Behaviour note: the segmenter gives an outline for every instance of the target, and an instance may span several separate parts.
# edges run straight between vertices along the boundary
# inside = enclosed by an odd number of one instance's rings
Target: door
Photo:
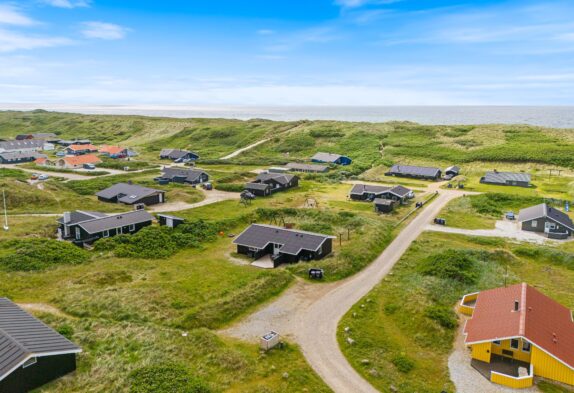
[[[166,226],[171,227],[173,227],[173,219],[171,218],[166,218]]]
[[[545,224],[545,233],[547,233],[555,229],[556,228],[556,224],[552,222],[548,222],[548,220]]]
[[[279,251],[281,247],[281,245],[279,244],[273,244],[273,256],[275,256],[279,255]]]

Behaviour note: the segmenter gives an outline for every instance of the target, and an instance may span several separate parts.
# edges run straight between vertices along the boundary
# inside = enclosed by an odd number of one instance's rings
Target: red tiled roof
[[[74,144],[67,147],[70,148],[72,150],[78,150],[80,151],[85,150],[96,151],[98,150],[96,146],[90,144],[84,145],[78,145]]]
[[[45,157],[40,157],[36,159],[35,162],[38,165],[43,165],[47,160],[47,158]]]
[[[103,145],[99,150],[100,153],[106,153],[111,155],[116,154],[118,154],[127,149],[119,146],[115,146]]]
[[[70,156],[62,158],[68,165],[81,165],[90,163],[93,164],[99,163],[102,161],[98,157],[92,154],[85,154],[87,155],[74,156]]]
[[[466,338],[465,342],[469,344],[513,337],[523,337],[535,345],[557,358],[570,367],[574,369],[574,323],[571,310],[558,303],[527,284],[523,283],[504,288],[498,288],[480,292],[478,296],[472,318],[467,323],[465,327]],[[515,299],[519,302],[519,311],[514,311]]]

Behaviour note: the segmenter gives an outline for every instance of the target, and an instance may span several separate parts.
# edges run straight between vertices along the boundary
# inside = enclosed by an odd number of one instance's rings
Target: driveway
[[[552,243],[556,243],[560,241],[558,240],[549,239],[539,234],[533,232],[523,231],[519,228],[519,224],[517,222],[509,221],[497,221],[495,225],[495,229],[479,229],[475,230],[449,227],[432,224],[428,224],[425,228],[426,230],[447,233],[460,234],[470,236],[493,237],[497,237],[533,243],[539,244]]]
[[[237,193],[214,190],[207,191],[199,188],[205,194],[205,199],[199,202],[194,203],[176,202],[166,203],[152,206],[146,210],[152,213],[173,212],[191,209],[215,203],[227,200],[239,200],[241,194]]]
[[[440,190],[439,195],[422,210],[400,233],[378,258],[362,271],[353,276],[339,282],[326,284],[313,284],[300,280],[276,300],[268,304],[235,325],[221,332],[234,337],[253,341],[269,330],[274,330],[298,343],[308,362],[318,374],[335,392],[346,393],[377,392],[348,362],[340,350],[336,336],[338,323],[346,312],[386,276],[414,240],[422,233],[424,229],[449,201],[463,194],[453,190]]]

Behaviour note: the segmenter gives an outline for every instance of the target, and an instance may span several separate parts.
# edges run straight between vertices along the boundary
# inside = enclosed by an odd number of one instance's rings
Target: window
[[[531,222],[531,226],[534,228],[538,227],[537,226],[537,222],[536,220],[532,220]]]
[[[510,343],[510,347],[513,349],[518,349],[519,347],[519,340],[517,339],[511,339]]]
[[[104,232],[103,230],[103,237],[109,237],[109,230],[105,230]]]
[[[81,238],[81,231],[79,227],[76,227],[75,230],[75,235],[77,240],[80,240]]]
[[[531,344],[529,342],[525,341],[523,341],[522,344],[522,351],[525,352],[530,352],[531,350]]]
[[[135,231],[135,224],[131,224],[129,227],[129,231]]]
[[[501,341],[499,340],[495,340],[492,342],[496,345],[500,345],[501,343]]]
[[[31,357],[23,363],[22,368],[26,368],[33,365],[37,363],[37,358],[35,357]]]

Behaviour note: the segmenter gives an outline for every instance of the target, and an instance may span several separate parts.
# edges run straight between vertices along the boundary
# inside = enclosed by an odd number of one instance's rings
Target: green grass
[[[574,308],[574,271],[570,265],[571,255],[561,254],[564,262],[557,262],[558,258],[544,257],[549,251],[540,250],[535,246],[522,246],[496,239],[473,238],[456,235],[426,232],[414,242],[388,276],[346,314],[339,325],[338,338],[344,353],[354,367],[378,389],[385,392],[391,384],[401,391],[455,391],[449,379],[447,361],[455,335],[452,310],[462,294],[504,285],[504,273],[508,267],[509,283],[525,281],[537,287],[545,293],[570,308]],[[472,273],[470,280],[462,279],[460,275],[450,275],[449,270],[438,268],[436,260],[448,265],[447,250],[455,250],[462,256],[454,259],[460,264],[461,258],[468,258],[467,270]],[[412,370],[403,369],[397,359],[404,357],[412,362]],[[345,341],[349,336],[355,341],[351,346]],[[433,270],[427,268],[434,257]]]
[[[542,203],[544,199],[533,196],[526,196],[512,195],[507,193],[503,194],[487,193],[478,195],[472,195],[461,198],[454,199],[439,213],[439,217],[445,218],[448,226],[459,228],[472,229],[493,229],[497,220],[501,220],[506,212],[511,211],[517,214],[520,209]]]

